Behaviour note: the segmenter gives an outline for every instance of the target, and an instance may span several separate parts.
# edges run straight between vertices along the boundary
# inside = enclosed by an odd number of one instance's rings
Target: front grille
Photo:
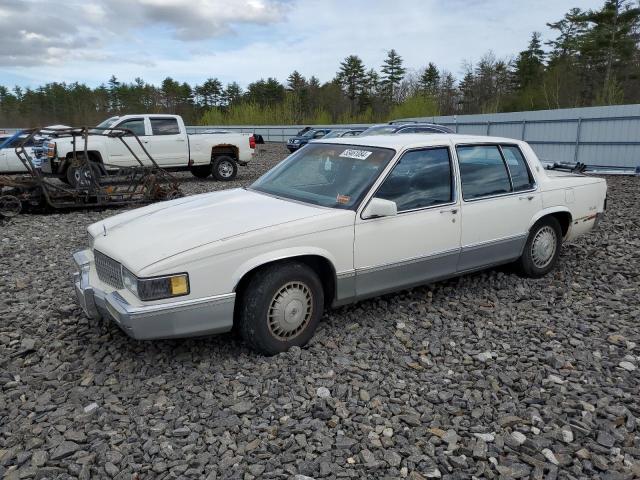
[[[122,279],[121,267],[120,263],[96,250],[94,252],[94,257],[96,269],[99,279],[103,282],[117,289],[121,289],[124,287]]]

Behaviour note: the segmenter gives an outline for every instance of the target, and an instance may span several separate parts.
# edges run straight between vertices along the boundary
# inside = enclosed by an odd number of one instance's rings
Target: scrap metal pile
[[[24,131],[21,142],[14,150],[27,171],[24,175],[0,176],[0,217],[13,217],[23,211],[34,210],[90,208],[141,204],[182,197],[177,179],[171,174],[159,167],[138,137],[128,129],[103,129],[82,127],[51,130],[37,128]],[[25,147],[35,136],[72,137],[74,149],[69,162],[75,177],[73,184],[66,183],[57,175],[46,173],[40,168],[40,164]],[[88,138],[95,135],[107,135],[119,139],[139,164],[132,167],[123,167],[101,164],[91,160],[87,150]],[[40,153],[49,157],[55,154],[53,146]],[[140,148],[144,154],[143,160],[134,152],[133,145]],[[109,175],[102,175],[103,171]]]

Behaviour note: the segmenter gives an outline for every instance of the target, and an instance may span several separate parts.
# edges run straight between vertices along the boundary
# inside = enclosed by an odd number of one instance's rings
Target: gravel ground
[[[328,312],[310,346],[266,359],[251,352],[233,335],[175,341],[138,342],[128,338],[115,325],[90,323],[76,305],[69,278],[72,252],[85,244],[85,225],[114,214],[116,210],[21,216],[0,225],[0,475],[9,478],[278,478],[506,478],[636,478],[640,476],[640,302],[640,231],[637,178],[610,178],[609,210],[598,231],[563,248],[558,270],[542,280],[521,279],[505,267],[387,296]],[[281,146],[266,146],[251,167],[241,169],[236,185],[245,185],[287,153]],[[196,180],[186,174],[184,188],[190,194],[234,185]]]

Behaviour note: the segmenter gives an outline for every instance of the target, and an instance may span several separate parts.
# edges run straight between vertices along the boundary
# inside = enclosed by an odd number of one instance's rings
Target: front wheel
[[[215,179],[221,181],[231,181],[236,177],[237,173],[237,164],[234,158],[227,156],[220,156],[215,158],[212,164],[212,173]]]
[[[534,278],[542,277],[551,271],[555,266],[559,256],[562,240],[562,232],[561,227],[557,219],[553,217],[545,217],[537,222],[531,229],[522,255],[518,261],[521,272],[526,276]]]
[[[240,300],[238,320],[239,331],[247,344],[256,351],[269,355],[273,355],[287,350],[293,346],[304,346],[312,337],[323,314],[324,302],[324,294],[321,282],[316,273],[303,263],[293,262],[284,264],[280,263],[269,266],[257,272],[246,285]]]

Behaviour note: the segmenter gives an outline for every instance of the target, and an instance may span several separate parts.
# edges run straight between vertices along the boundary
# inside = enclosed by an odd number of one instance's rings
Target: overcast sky
[[[572,7],[598,8],[604,0],[200,0],[0,0],[0,85],[35,86],[52,81],[81,82],[94,86],[107,81],[112,74],[128,83],[138,76],[156,85],[167,76],[196,85],[209,77],[217,77],[225,83],[237,81],[243,86],[259,78],[273,76],[283,81],[294,68],[306,76],[317,75],[322,82],[333,78],[341,60],[349,54],[358,54],[368,67],[379,68],[388,50],[395,47],[410,70],[419,70],[431,61],[460,77],[463,60],[475,61],[489,49],[499,58],[512,56],[526,47],[532,31],[540,31],[546,41],[551,34],[545,23],[558,20]]]

